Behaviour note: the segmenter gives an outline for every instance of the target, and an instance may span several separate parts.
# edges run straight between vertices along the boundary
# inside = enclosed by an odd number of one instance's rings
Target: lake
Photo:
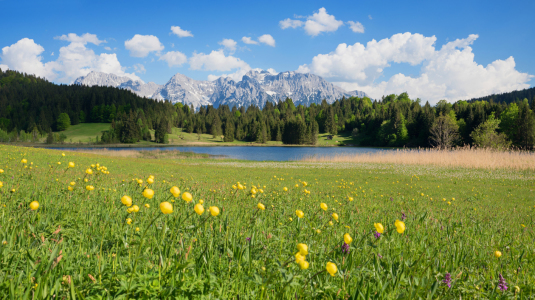
[[[143,147],[108,148],[106,149],[115,151],[128,150],[150,151],[159,150],[163,151],[176,150],[183,152],[203,153],[216,156],[223,156],[235,159],[261,161],[290,161],[299,160],[305,157],[314,156],[332,156],[350,154],[356,154],[373,153],[383,151],[392,151],[384,148],[350,147],[265,147],[215,146],[204,147],[194,146],[183,146],[181,147],[153,147],[141,148]],[[62,148],[68,150],[78,150],[81,148]],[[86,149],[103,149],[101,148],[83,148]],[[50,148],[53,149],[60,149],[58,148]]]

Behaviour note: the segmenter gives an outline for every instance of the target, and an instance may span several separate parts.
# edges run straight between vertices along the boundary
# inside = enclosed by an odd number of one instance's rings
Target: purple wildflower
[[[374,235],[375,238],[378,239],[380,238],[381,234],[382,233],[376,232]]]
[[[383,257],[382,255],[378,253],[377,255],[379,258],[380,259],[384,258]]]
[[[246,239],[249,243],[251,241],[251,237],[247,237]]]
[[[341,250],[342,248],[342,252],[345,254],[348,254],[350,249],[349,244],[346,244],[344,241],[344,245],[343,243]]]
[[[394,198],[390,197],[390,201],[393,201],[393,199]]]
[[[450,273],[446,273],[442,282],[442,283],[447,285],[449,289],[450,287],[451,289],[451,282],[452,280],[451,275]]]
[[[505,280],[501,273],[499,275],[499,279],[498,288],[502,291],[506,291],[508,288]]]
[[[403,222],[407,217],[404,212],[402,212],[402,215],[401,218]]]

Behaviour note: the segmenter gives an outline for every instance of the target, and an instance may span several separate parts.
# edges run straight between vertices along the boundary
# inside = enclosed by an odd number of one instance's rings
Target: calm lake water
[[[334,156],[344,154],[352,154],[373,153],[383,151],[392,151],[388,149],[378,148],[352,147],[230,147],[226,146],[220,147],[215,146],[205,147],[191,146],[189,147],[161,147],[139,148],[108,148],[108,150],[120,151],[123,150],[139,150],[148,151],[159,150],[163,151],[176,150],[183,152],[203,153],[216,156],[224,156],[229,158],[246,160],[263,161],[290,161],[299,160],[305,157],[314,156]],[[68,150],[75,150],[80,148],[62,148]],[[103,149],[101,148],[83,148],[86,149]],[[59,148],[50,148],[54,150]]]

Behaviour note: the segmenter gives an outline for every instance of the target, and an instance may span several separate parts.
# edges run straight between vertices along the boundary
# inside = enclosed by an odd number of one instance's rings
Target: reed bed
[[[496,151],[487,149],[465,148],[460,149],[446,150],[427,149],[409,150],[382,151],[375,153],[368,153],[352,155],[347,154],[331,156],[312,156],[303,158],[301,161],[308,162],[333,162],[356,163],[377,163],[392,164],[415,165],[433,165],[443,167],[458,167],[474,169],[498,169],[521,170],[535,170],[535,153],[528,151]]]

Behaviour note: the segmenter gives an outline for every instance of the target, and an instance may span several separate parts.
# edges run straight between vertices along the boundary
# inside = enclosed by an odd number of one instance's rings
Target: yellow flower
[[[297,246],[297,248],[299,252],[302,256],[304,256],[308,255],[308,247],[307,245],[303,243],[299,243]]]
[[[495,251],[494,254],[494,255],[496,258],[500,258],[502,255],[503,254],[499,251]]]
[[[66,154],[62,153],[62,157],[65,157],[65,155]]]
[[[74,168],[75,167],[75,163],[73,162],[69,162],[68,165],[69,168]]]
[[[297,252],[295,255],[296,260],[295,261],[296,263],[300,263],[300,262],[305,260],[305,256],[301,255],[300,252]]]
[[[131,207],[127,208],[127,212],[130,213],[134,212],[133,211],[133,209],[134,208]]]
[[[295,186],[296,188],[300,186],[298,185],[297,183]]]
[[[86,174],[90,175],[94,173],[93,172],[92,169],[88,168],[87,170],[86,168]]]
[[[148,178],[147,181],[148,184],[150,184],[154,183],[154,179],[152,178]]]
[[[258,209],[263,210],[265,210],[265,206],[261,203],[258,203],[257,205]]]
[[[328,224],[331,226],[333,226],[333,222],[331,221],[330,220]]]
[[[238,186],[237,186],[239,190],[243,190],[245,188],[242,184],[238,183]]]
[[[88,182],[89,180],[86,178],[84,178],[84,182]]]
[[[336,264],[332,263],[333,262],[328,262],[326,266],[326,269],[328,273],[332,276],[336,276],[334,275],[338,272]]]
[[[73,186],[77,183],[73,181],[74,182],[70,182],[70,185]]]
[[[232,187],[235,191],[237,188],[237,186],[236,185],[232,185]]]
[[[354,200],[353,197],[349,197],[348,199],[349,201],[353,201]]]
[[[527,227],[523,224],[521,224],[522,227]]]
[[[0,169],[0,174],[4,173],[4,170],[2,169]]]
[[[296,210],[296,212],[295,212],[298,218],[303,218],[304,216],[304,212],[300,210]]]
[[[132,222],[132,219],[131,218],[127,218],[126,221],[126,222],[129,226]]]
[[[26,164],[27,163],[27,159],[22,159],[21,162],[22,164]]]
[[[253,196],[254,195],[257,193],[257,190],[254,188],[252,188],[250,192]]]
[[[30,203],[30,206],[31,210],[37,210],[39,206],[39,202],[35,201],[34,201]]]
[[[179,188],[175,186],[173,186],[170,190],[171,194],[176,198],[180,196],[180,192],[181,193]]]
[[[94,190],[94,187],[92,185],[88,185],[87,187],[86,185],[86,190],[90,191]]]
[[[140,228],[138,227],[136,227],[135,231],[138,232],[140,231]]]
[[[338,220],[339,217],[337,213],[333,213],[332,216],[332,217],[334,220]]]
[[[404,222],[397,220],[395,222],[395,226],[398,233],[402,234],[405,230],[406,229],[405,224]]]
[[[300,269],[305,270],[309,268],[309,263],[307,261],[303,260],[298,263],[300,267]]]
[[[285,192],[289,190],[287,189],[289,188],[285,187],[283,189]]]
[[[154,195],[154,191],[151,189],[145,189],[142,193],[143,196],[148,199],[152,199]]]
[[[166,201],[161,203],[160,204],[160,210],[161,210],[163,214],[169,214],[173,212],[173,208],[172,204]]]
[[[141,185],[143,182],[143,180],[139,179],[138,178],[137,183]]]
[[[321,203],[320,206],[320,208],[324,210],[325,212],[328,208],[327,204],[323,203]]]
[[[320,228],[319,230],[318,228],[316,231],[317,234],[320,234],[321,232]]]
[[[350,244],[353,240],[351,236],[347,233],[345,233],[344,236],[344,241],[346,244]]]
[[[202,215],[204,211],[204,209],[203,205],[199,203],[200,204],[196,204],[194,207],[194,211],[199,215]]]
[[[150,205],[149,204],[145,204],[145,206],[146,208],[150,208]]]
[[[384,232],[384,228],[382,224],[380,223],[374,223],[374,228],[375,226],[376,231],[382,234]]]
[[[219,215],[220,212],[218,207],[214,206],[211,206],[210,208],[209,206],[209,210],[212,216],[214,216],[214,217]]]
[[[0,188],[3,187],[3,184],[0,180]]]
[[[68,190],[71,191],[73,191],[73,187],[72,186],[68,186]]]
[[[132,205],[132,201],[131,197],[130,197],[126,195],[121,198],[122,205],[123,204],[128,207],[130,207]]]
[[[188,203],[192,201],[192,195],[188,192],[186,192],[182,194],[182,199],[187,202],[188,202]]]
[[[203,204],[204,202],[204,200],[200,199],[198,202],[198,203]]]
[[[139,206],[135,205],[133,205],[132,208],[134,212],[139,212],[139,208],[140,210]]]

